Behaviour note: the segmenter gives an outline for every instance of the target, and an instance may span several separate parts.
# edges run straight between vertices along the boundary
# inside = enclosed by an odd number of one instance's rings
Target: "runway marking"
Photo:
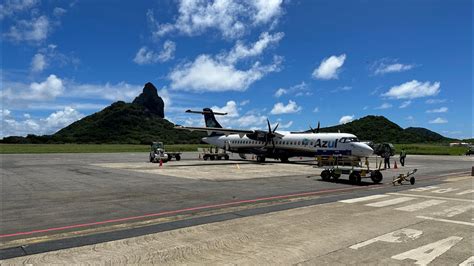
[[[377,207],[382,207],[389,206],[401,203],[415,199],[411,197],[400,197],[398,198],[392,199],[378,202],[367,204],[366,205],[366,206]]]
[[[438,205],[447,201],[444,200],[428,200],[419,203],[405,206],[404,207],[396,208],[396,210],[411,212],[417,211],[422,209],[437,205]]]
[[[457,201],[466,202],[474,202],[474,200],[464,199],[453,198],[443,197],[433,196],[423,195],[409,194],[393,192],[394,193],[388,193],[386,194],[401,196],[419,197],[422,198],[438,199],[445,200]]]
[[[441,211],[432,213],[432,215],[439,216],[449,217],[449,218],[463,213],[469,210],[474,208],[474,206],[472,205],[457,205]]]
[[[451,220],[438,218],[423,216],[415,216],[418,218],[428,220],[443,222],[450,223],[459,224],[463,225],[474,226],[474,223],[467,222],[461,221]]]
[[[434,189],[439,188],[438,186],[427,186],[425,187],[421,187],[408,190],[410,191],[419,192],[426,191]]]
[[[178,214],[191,211],[195,211],[236,205],[248,203],[252,203],[271,200],[286,199],[295,197],[310,196],[327,193],[347,191],[362,189],[366,189],[366,187],[352,187],[348,188],[344,188],[323,190],[306,192],[291,194],[274,196],[245,200],[235,201],[223,203],[200,206],[193,207],[175,210],[166,211],[155,213],[108,220],[78,224],[36,230],[11,233],[0,235],[0,239],[3,238],[42,233],[57,231],[64,231],[64,230],[81,228],[106,224],[129,221],[147,218]],[[383,188],[383,186],[379,186],[379,188]]]
[[[378,195],[374,195],[363,197],[355,198],[351,199],[341,200],[338,202],[347,203],[354,203],[359,202],[372,200],[381,198],[388,197],[388,195],[384,194],[380,194]]]
[[[474,256],[472,256],[470,257],[458,265],[461,266],[473,266],[474,264]]]
[[[466,190],[458,193],[455,195],[462,195],[467,194],[474,193],[474,189],[469,189],[471,190]]]
[[[407,259],[416,260],[415,264],[422,265],[427,265],[435,259],[446,252],[464,238],[456,236],[452,236],[423,246],[399,254],[391,257],[393,259],[399,260],[401,261]]]
[[[445,188],[441,189],[438,189],[430,192],[435,193],[442,194],[455,191],[459,190],[459,188]]]
[[[467,171],[464,171],[464,172],[451,173],[438,175],[438,177],[448,176],[455,175],[467,174],[471,172]]]
[[[358,249],[379,241],[391,243],[399,243],[406,242],[409,240],[414,240],[420,237],[423,233],[422,231],[413,229],[405,228],[398,230],[379,236],[351,246],[349,248],[357,250]]]

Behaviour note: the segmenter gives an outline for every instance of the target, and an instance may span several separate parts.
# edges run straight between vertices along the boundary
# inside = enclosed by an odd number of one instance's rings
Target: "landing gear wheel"
[[[223,158],[220,156],[215,157],[218,159],[216,160],[221,160]]]
[[[229,155],[224,155],[224,159],[227,160],[229,160]]]
[[[215,157],[214,156],[210,156],[210,160],[215,160]]]
[[[283,163],[288,163],[289,161],[288,157],[280,157],[280,161]]]
[[[371,175],[371,179],[373,182],[373,183],[377,184],[381,182],[383,178],[383,176],[381,172],[379,171],[374,171]]]
[[[357,172],[353,172],[349,175],[349,179],[351,183],[356,184],[360,184],[361,182],[361,177],[359,173]]]
[[[181,158],[180,155],[176,155],[175,157],[176,161],[180,161]]]
[[[321,173],[321,177],[323,181],[329,181],[331,177],[331,172],[328,170],[323,170]]]
[[[204,155],[203,158],[203,160],[207,161],[209,158],[209,156],[208,155]]]
[[[261,163],[264,163],[265,161],[265,156],[257,156],[257,161]]]
[[[410,180],[409,179],[411,185],[414,185],[415,183],[415,177],[411,177]]]

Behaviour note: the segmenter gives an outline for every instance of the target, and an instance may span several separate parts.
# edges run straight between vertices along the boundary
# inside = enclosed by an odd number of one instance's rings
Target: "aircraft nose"
[[[364,143],[354,143],[356,146],[356,155],[362,157],[368,157],[372,155],[373,154],[373,150],[371,147]]]

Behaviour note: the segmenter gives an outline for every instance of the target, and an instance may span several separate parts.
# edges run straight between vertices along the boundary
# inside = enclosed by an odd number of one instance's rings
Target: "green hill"
[[[372,141],[376,143],[384,142],[397,143],[416,143],[439,142],[449,141],[450,139],[442,136],[439,134],[424,128],[419,128],[411,127],[404,129],[386,118],[382,116],[374,116],[371,115],[364,117],[345,124],[329,127],[321,128],[321,132],[342,132],[355,134],[359,139]]]
[[[156,88],[151,83],[147,83],[144,88],[142,93],[131,103],[126,103],[122,101],[116,102],[102,110],[79,120],[51,135],[40,136],[30,135],[26,137],[7,137],[2,140],[3,143],[87,143],[110,144],[148,144],[157,140],[165,142],[167,144],[179,144],[200,143],[201,139],[206,133],[174,129],[174,124],[164,119],[164,102],[158,95]]]

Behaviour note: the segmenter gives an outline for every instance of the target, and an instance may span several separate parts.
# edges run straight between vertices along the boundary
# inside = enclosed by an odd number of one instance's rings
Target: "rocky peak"
[[[155,86],[151,83],[150,82],[146,83],[141,94],[134,99],[133,104],[141,105],[141,106],[145,107],[146,110],[161,117],[162,118],[164,118],[164,102],[161,97],[158,96],[157,90]]]

